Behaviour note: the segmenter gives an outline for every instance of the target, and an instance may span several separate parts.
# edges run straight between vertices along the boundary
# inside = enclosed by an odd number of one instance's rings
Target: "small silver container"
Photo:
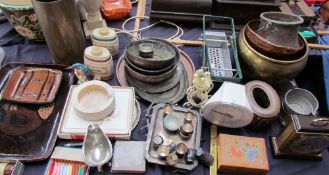
[[[295,88],[290,90],[286,93],[284,98],[282,102],[283,109],[284,111],[288,116],[293,115],[316,115],[319,105],[317,98],[310,92],[304,89],[299,88]]]

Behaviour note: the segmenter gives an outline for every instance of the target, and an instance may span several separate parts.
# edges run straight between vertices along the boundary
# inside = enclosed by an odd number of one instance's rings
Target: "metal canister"
[[[177,157],[176,153],[170,153],[166,158],[166,163],[171,166],[173,166],[177,164],[178,160],[178,155]]]
[[[85,49],[84,56],[84,63],[95,77],[98,77],[103,80],[106,80],[111,78],[113,73],[113,61],[112,57],[110,53],[106,48],[95,46],[90,46]]]
[[[165,159],[169,154],[170,150],[168,145],[160,145],[157,150],[157,152],[159,156],[161,159]]]
[[[186,155],[187,150],[187,146],[183,143],[178,143],[180,144],[177,144],[176,148],[176,152],[179,158],[180,157],[184,157],[185,153]]]
[[[154,136],[152,140],[153,144],[153,149],[157,149],[162,143],[163,145],[163,140],[164,142],[163,137],[159,136],[161,135],[157,135],[155,136]]]
[[[173,109],[172,105],[168,104],[166,104],[163,109],[164,117],[169,114],[173,112],[174,109]]]
[[[188,123],[183,124],[180,128],[180,132],[179,133],[182,139],[188,139],[192,136],[193,132],[194,129],[192,124]]]
[[[214,157],[208,152],[203,150],[202,148],[198,148],[196,151],[196,158],[202,163],[207,166],[211,166],[212,165],[214,161]]]
[[[80,21],[79,13],[76,1],[74,0],[62,0],[50,1],[32,0],[33,8],[36,14],[38,22],[40,26],[45,37],[46,42],[49,49],[52,55],[54,62],[58,64],[62,64],[71,65],[77,62],[82,62],[83,52],[86,46],[86,42],[84,36],[83,30]],[[22,16],[21,20],[25,22],[25,17],[27,16]],[[30,23],[25,25],[31,25]]]
[[[191,112],[186,112],[185,115],[184,119],[184,123],[191,123],[192,124],[194,118],[194,114]]]
[[[113,56],[114,56],[118,55],[119,51],[119,42],[117,34],[114,30],[107,27],[103,27],[105,28],[96,28],[92,33],[91,40],[94,46],[98,46],[107,48]]]
[[[153,44],[149,43],[141,43],[139,46],[139,55],[144,58],[151,58],[153,55]]]
[[[170,152],[171,153],[175,151],[176,149],[176,143],[173,142],[168,145]]]
[[[188,149],[185,155],[185,160],[187,164],[193,164],[193,163],[196,158],[196,150],[194,149]]]

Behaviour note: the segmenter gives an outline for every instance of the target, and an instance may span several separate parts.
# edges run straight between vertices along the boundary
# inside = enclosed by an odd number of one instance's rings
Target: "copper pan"
[[[245,33],[246,38],[248,42],[254,49],[263,54],[272,58],[280,60],[291,60],[300,58],[300,52],[304,49],[305,45],[299,34],[298,39],[298,43],[299,47],[297,48],[283,46],[272,43],[256,33],[257,30],[260,24],[260,20],[254,20],[249,22],[246,26]]]

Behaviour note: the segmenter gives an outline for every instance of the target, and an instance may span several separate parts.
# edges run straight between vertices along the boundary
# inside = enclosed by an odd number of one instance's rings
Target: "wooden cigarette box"
[[[269,166],[267,156],[265,142],[264,138],[257,138],[251,137],[239,136],[224,134],[219,134],[218,141],[218,171],[226,173],[244,175],[262,175],[266,174],[269,170]]]

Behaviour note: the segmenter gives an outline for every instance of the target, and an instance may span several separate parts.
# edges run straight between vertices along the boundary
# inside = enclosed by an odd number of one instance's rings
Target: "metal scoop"
[[[101,128],[100,128],[98,124],[92,124],[88,126],[88,128],[83,144],[83,156],[86,164],[89,166],[93,167],[97,167],[99,172],[103,171],[102,170],[102,165],[106,164],[111,158],[112,156],[113,148],[112,150],[112,145],[108,138],[103,132]]]

